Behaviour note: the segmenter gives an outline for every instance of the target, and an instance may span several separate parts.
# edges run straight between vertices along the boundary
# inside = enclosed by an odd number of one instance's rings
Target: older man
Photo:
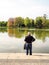
[[[26,50],[26,55],[28,55],[29,51],[31,56],[32,54],[32,42],[36,40],[35,39],[32,35],[31,37],[31,33],[29,31],[27,36],[26,36],[24,41],[25,41],[27,45]]]

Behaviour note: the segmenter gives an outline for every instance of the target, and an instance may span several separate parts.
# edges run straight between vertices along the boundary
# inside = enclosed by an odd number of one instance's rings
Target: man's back
[[[35,39],[34,40],[33,36],[29,35],[27,37],[26,35],[25,41],[28,43],[32,43]]]

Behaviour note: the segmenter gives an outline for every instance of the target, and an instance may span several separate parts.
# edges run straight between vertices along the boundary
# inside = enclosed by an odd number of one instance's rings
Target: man
[[[31,33],[29,31],[27,36],[26,36],[24,41],[25,41],[27,45],[26,50],[26,55],[28,55],[29,51],[31,56],[32,54],[32,42],[36,40],[35,39],[32,35],[31,37]]]

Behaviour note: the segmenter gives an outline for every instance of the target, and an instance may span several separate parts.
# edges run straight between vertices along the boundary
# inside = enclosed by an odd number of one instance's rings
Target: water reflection
[[[3,32],[7,32],[10,37],[13,37],[20,38],[27,35],[28,31],[29,31],[33,34],[31,35],[34,35],[36,39],[41,39],[39,40],[45,41],[45,38],[48,37],[49,37],[49,31],[47,31],[43,30],[45,31],[41,30],[22,30],[14,28],[0,28],[0,32],[5,33]]]
[[[3,32],[7,32],[7,28],[0,28],[0,32],[5,33]]]
[[[23,31],[16,29],[8,29],[7,31],[9,36],[12,37],[21,38],[23,35],[24,31]]]
[[[40,39],[40,40],[44,41],[46,37],[49,37],[49,31],[44,31],[46,30],[42,31],[44,30],[25,30],[14,29],[10,28],[12,29],[7,29],[8,34],[11,38],[12,37],[20,38],[27,35],[28,31],[29,31],[33,34],[31,35],[34,35],[36,39]]]
[[[0,52],[5,52],[3,53],[7,52],[11,52],[11,53],[15,52],[19,53],[24,52],[23,46],[24,44],[24,39],[28,32],[29,31],[32,33],[32,34],[36,39],[35,43],[34,41],[33,44],[33,52],[37,53],[35,52],[40,53],[49,53],[49,31],[48,30],[22,30],[14,28],[0,28]]]

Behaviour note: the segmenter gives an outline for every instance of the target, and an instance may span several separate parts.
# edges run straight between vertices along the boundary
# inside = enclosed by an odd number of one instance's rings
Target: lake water
[[[30,31],[31,32],[33,37],[36,39],[35,42],[32,43],[32,50],[33,48],[32,52],[35,53],[49,53],[49,30],[24,30],[14,29],[16,28],[12,29],[13,28],[9,29],[5,29],[1,28],[3,29],[0,28],[0,53],[24,53],[25,51],[23,48],[25,41],[24,43],[25,36],[26,36],[28,31]]]

